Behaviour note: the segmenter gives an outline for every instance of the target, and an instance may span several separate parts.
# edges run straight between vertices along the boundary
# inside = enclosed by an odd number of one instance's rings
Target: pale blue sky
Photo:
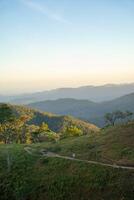
[[[76,87],[80,85],[114,83],[134,82],[134,0],[47,0],[0,0],[0,93],[18,93],[30,91],[36,91],[60,87],[65,87],[69,86]]]

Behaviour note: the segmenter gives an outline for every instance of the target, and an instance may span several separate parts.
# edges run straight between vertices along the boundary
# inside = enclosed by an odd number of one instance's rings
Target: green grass
[[[92,160],[98,160],[106,162],[115,162],[126,165],[134,165],[134,122],[128,124],[104,129],[99,133],[77,137],[73,137],[62,140],[56,143],[49,142],[45,143],[28,145],[0,145],[0,200],[74,200],[134,200],[134,170],[114,169],[110,167],[107,167],[84,163],[77,161],[67,160],[60,158],[46,158],[40,155],[40,149],[45,149],[64,155],[70,156],[74,153],[76,153],[76,158]],[[28,154],[24,149],[25,146],[30,146],[32,149],[32,155]]]
[[[101,132],[94,134],[87,135],[79,137],[75,137],[64,139],[56,143],[46,143],[33,145],[33,148],[39,149],[43,148],[53,152],[58,153],[62,155],[72,156],[72,153],[75,153],[77,158],[79,158],[89,160],[95,160],[104,162],[109,163],[116,163],[124,165],[134,165],[134,122],[133,122],[123,125],[118,125],[114,127],[110,127],[102,130]]]
[[[0,173],[0,199],[3,200],[63,200],[90,200],[100,200],[102,199],[119,200],[121,199],[130,200],[134,198],[133,189],[134,191],[133,179],[134,181],[134,171],[121,170],[87,164],[79,162],[66,160],[58,158],[48,158],[42,157],[34,153],[31,155],[27,154],[24,150],[24,145],[10,145],[5,147],[1,146],[0,149],[0,160],[1,164]],[[8,169],[7,162],[7,150],[9,155],[11,163],[10,166],[10,170]]]

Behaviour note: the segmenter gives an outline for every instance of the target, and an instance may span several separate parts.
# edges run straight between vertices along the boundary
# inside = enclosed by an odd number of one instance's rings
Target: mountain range
[[[108,84],[100,86],[94,86],[88,85],[90,86],[84,86],[76,88],[61,88],[47,91],[25,94],[9,96],[4,96],[0,95],[0,102],[5,102],[19,104],[27,104],[39,101],[50,100],[54,100],[64,98],[83,99],[90,100],[96,102],[98,102],[109,101],[114,99],[134,92],[134,83],[129,83],[131,84]]]
[[[47,111],[52,112],[57,114],[66,115],[71,115],[78,118],[88,121],[102,127],[105,123],[104,119],[104,115],[108,112],[112,112],[118,110],[124,111],[128,110],[134,112],[134,93],[131,93],[131,94],[120,97],[110,101],[100,102],[94,102],[87,100],[67,99],[50,100],[46,101],[39,102],[33,103],[28,105],[28,107],[35,108],[41,111]]]

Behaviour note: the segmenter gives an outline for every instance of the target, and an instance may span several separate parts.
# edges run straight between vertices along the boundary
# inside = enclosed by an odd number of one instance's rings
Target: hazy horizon
[[[72,87],[77,87],[87,85],[102,85],[112,83],[120,84],[121,83],[129,83],[134,82],[134,25],[134,1],[130,0],[120,0],[116,1],[98,0],[90,1],[92,0],[70,0],[66,1],[60,0],[56,1],[52,0],[11,0],[0,0],[0,23],[1,25],[0,40],[0,94],[19,94],[59,88]]]
[[[132,85],[130,84],[134,85],[134,82],[127,83],[123,82],[125,83],[109,83],[94,85],[96,84],[81,85],[73,86],[57,87],[52,88],[40,89],[36,90],[22,91],[22,90],[19,92],[14,93],[12,92],[11,91],[6,93],[7,92],[3,93],[1,91],[0,95],[5,96],[11,96],[22,95],[36,93],[44,92],[49,91],[61,89],[72,89],[86,87],[101,87],[110,85],[113,86],[111,85],[115,86]]]

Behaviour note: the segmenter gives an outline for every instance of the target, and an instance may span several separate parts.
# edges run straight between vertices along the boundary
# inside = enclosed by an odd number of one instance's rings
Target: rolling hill
[[[46,111],[53,112],[57,114],[65,115],[71,115],[78,118],[90,121],[95,124],[99,126],[103,126],[105,122],[104,121],[104,117],[105,113],[110,112],[112,112],[118,110],[124,111],[129,110],[133,112],[134,112],[134,93],[128,95],[126,95],[119,98],[113,100],[100,103],[97,103],[86,100],[66,99],[62,99],[46,101],[33,103],[28,105],[29,107],[38,109],[38,110],[42,111]]]
[[[122,96],[130,93],[134,92],[134,83],[130,83],[132,84],[108,84],[100,86],[84,86],[76,88],[62,88],[46,91],[28,94],[25,94],[13,96],[3,96],[0,98],[0,102],[6,102],[18,104],[27,104],[38,101],[50,100],[54,100],[64,98],[84,99],[85,99],[97,102],[108,101]]]
[[[43,121],[44,122],[47,123],[50,129],[53,131],[58,133],[63,131],[67,126],[71,126],[72,125],[76,126],[82,130],[84,134],[85,134],[98,131],[99,129],[98,127],[90,123],[88,123],[70,116],[62,116],[50,113],[44,112],[40,112],[36,110],[27,108],[28,107],[21,106],[17,106],[8,104],[12,111],[15,115],[16,116],[26,115],[30,116],[31,119],[30,120],[28,123],[30,124],[41,125]]]

